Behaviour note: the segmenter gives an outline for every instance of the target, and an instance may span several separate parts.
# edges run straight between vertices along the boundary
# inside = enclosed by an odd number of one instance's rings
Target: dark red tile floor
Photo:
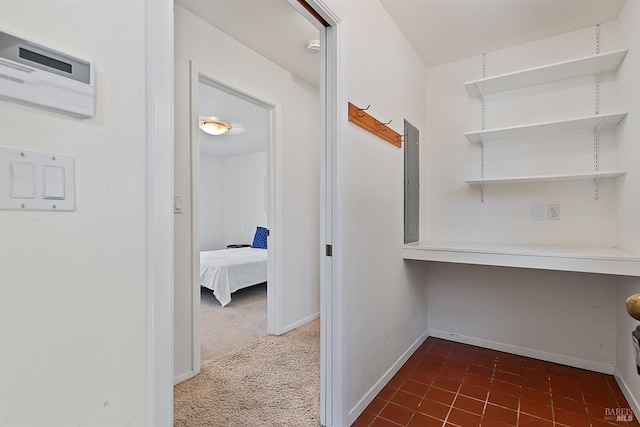
[[[615,380],[612,376],[430,337],[424,342],[354,423],[353,426],[394,427],[400,426],[417,427],[480,427],[532,426],[541,427],[580,427],[639,426]],[[630,421],[616,421],[616,415],[621,415]]]

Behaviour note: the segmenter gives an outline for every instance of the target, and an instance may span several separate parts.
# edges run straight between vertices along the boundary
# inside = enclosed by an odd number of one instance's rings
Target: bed
[[[235,291],[267,281],[267,250],[261,248],[245,247],[220,250],[200,252],[200,280],[201,286],[212,290],[216,298],[222,306],[226,306],[231,300],[231,294]]]

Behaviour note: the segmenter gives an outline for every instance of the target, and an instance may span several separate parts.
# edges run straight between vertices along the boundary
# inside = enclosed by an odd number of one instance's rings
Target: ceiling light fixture
[[[232,126],[229,124],[214,118],[201,118],[199,121],[199,125],[200,129],[207,133],[211,135],[221,135],[231,130]]]

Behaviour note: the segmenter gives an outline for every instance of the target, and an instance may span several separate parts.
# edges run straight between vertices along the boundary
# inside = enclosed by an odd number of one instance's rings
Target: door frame
[[[148,350],[147,371],[147,426],[173,426],[173,232],[174,116],[174,42],[173,0],[146,0],[145,52],[146,56],[146,157],[147,276],[147,346]],[[339,14],[340,9],[334,0],[306,0],[308,4],[330,24],[323,30],[325,43],[322,49],[323,65],[321,92],[322,111],[321,142],[322,151],[321,182],[321,409],[320,415],[322,426],[335,427],[348,426],[346,314],[346,292],[341,282],[341,265],[339,256],[323,256],[326,244],[339,249],[337,188],[339,172],[338,163],[338,145],[344,138],[346,122],[338,117],[346,117],[346,102],[343,96],[345,37],[345,22]],[[301,6],[294,0],[286,0],[300,11]]]

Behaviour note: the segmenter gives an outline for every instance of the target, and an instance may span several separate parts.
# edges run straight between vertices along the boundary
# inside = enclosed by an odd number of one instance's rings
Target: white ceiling
[[[320,55],[309,52],[306,48],[309,41],[319,39],[319,30],[314,26],[285,0],[175,0],[180,5],[214,26],[270,60],[316,87],[319,87]]]
[[[244,132],[235,134],[210,135],[199,129],[200,147],[200,153],[223,157],[234,156],[267,150],[267,139],[269,134],[268,117],[268,111],[264,108],[238,97],[208,85],[201,82],[199,86],[199,116],[215,117],[233,126],[239,124],[245,128]]]
[[[379,0],[424,62],[427,67],[443,64],[545,38],[617,19],[625,0]]]

